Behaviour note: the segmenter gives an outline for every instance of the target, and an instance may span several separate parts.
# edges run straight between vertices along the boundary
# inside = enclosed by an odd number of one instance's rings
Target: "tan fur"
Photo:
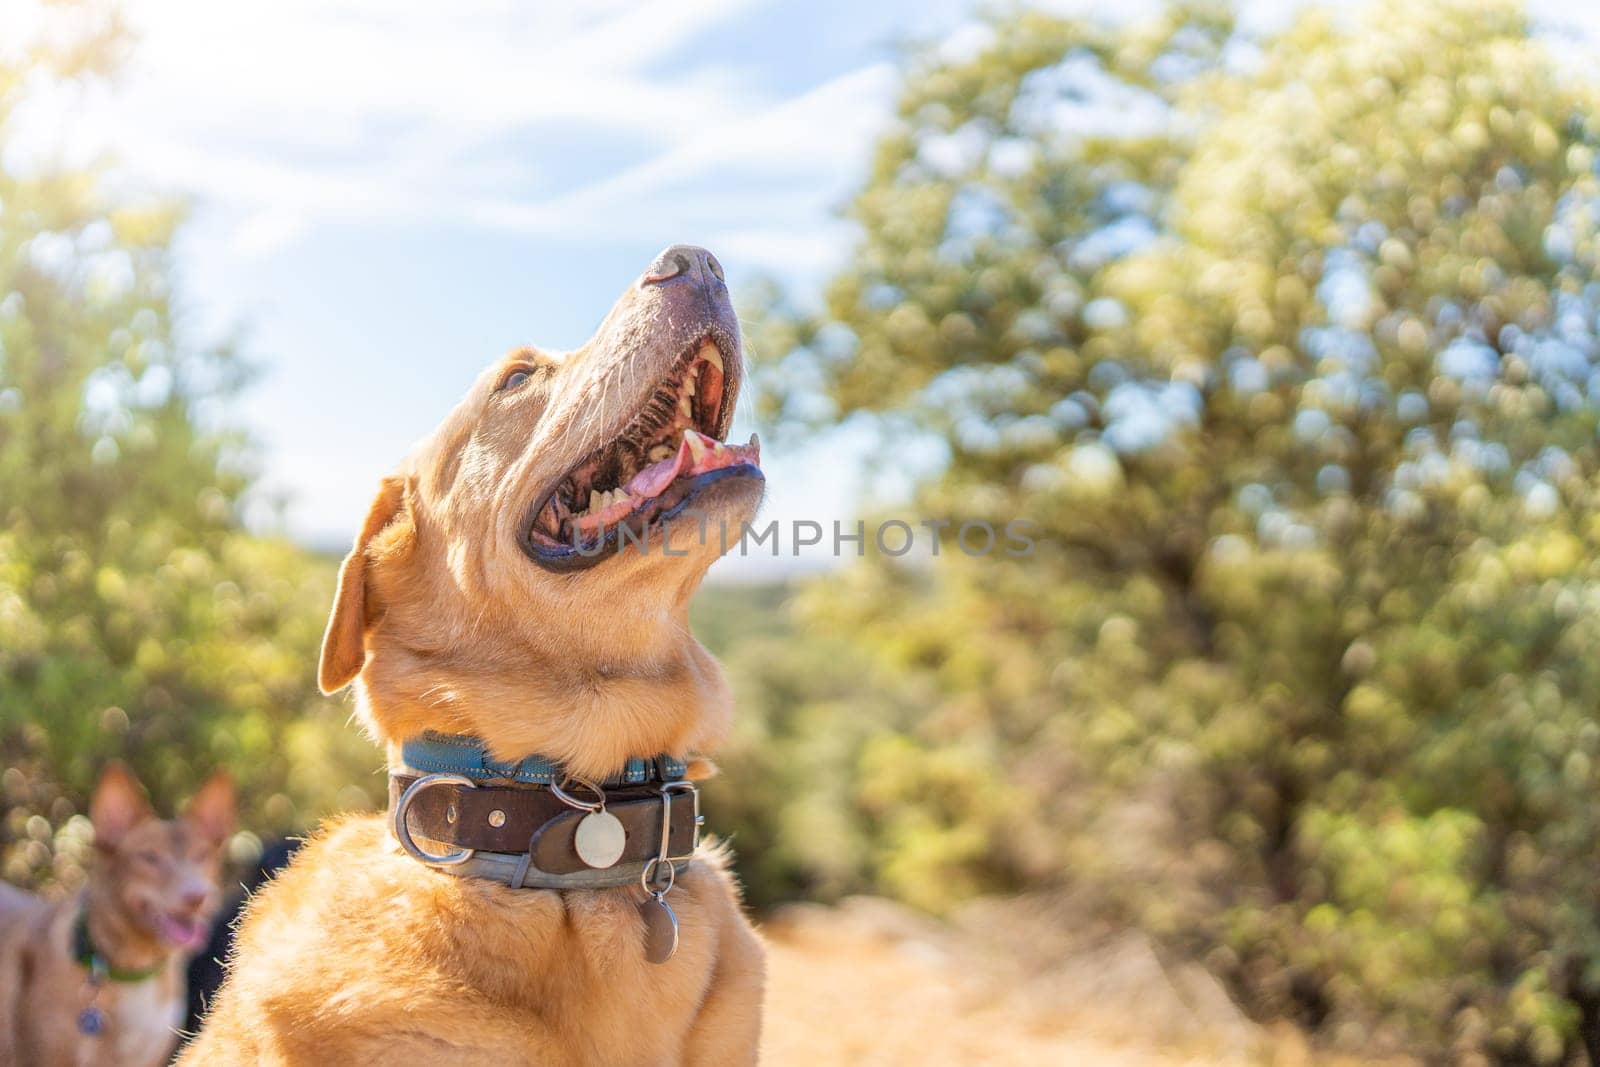
[[[221,846],[233,827],[233,789],[226,776],[215,775],[203,786],[179,820],[157,821],[131,773],[114,764],[103,773],[90,809],[96,832],[96,857],[84,892],[54,905],[0,884],[0,1065],[36,1067],[146,1067],[166,1063],[175,1045],[185,1009],[184,970],[188,954],[164,939],[152,916],[157,912],[208,925],[217,907]],[[140,982],[105,981],[96,996],[74,950],[74,922],[85,907],[93,945],[117,967],[132,970],[160,966],[156,974]],[[92,1003],[106,1015],[105,1029],[95,1037],[79,1032],[78,1017]]]
[[[720,668],[688,631],[687,602],[721,549],[719,539],[673,534],[673,554],[629,552],[577,573],[549,572],[526,558],[517,541],[540,494],[624,427],[674,363],[709,327],[682,292],[641,282],[629,288],[589,344],[565,356],[525,350],[496,363],[403,467],[383,483],[342,572],[318,673],[326,691],[354,681],[359,716],[399,766],[398,742],[424,729],[479,735],[498,759],[541,753],[590,778],[606,777],[632,755],[707,752],[726,734],[732,701]],[[430,870],[403,856],[380,817],[358,817],[326,827],[248,907],[228,979],[185,1064],[360,1064],[432,1056],[438,1064],[644,1065],[753,1063],[759,1039],[764,957],[718,849],[705,848],[668,898],[682,925],[679,953],[665,966],[645,962],[638,887],[566,892],[519,890]],[[701,506],[736,529],[759,503],[760,482],[730,478],[709,490]],[[738,343],[724,295],[715,336],[725,359],[729,410],[739,383]],[[534,376],[512,392],[497,388],[516,367]]]
[[[682,924],[680,951],[666,965],[649,965],[639,953],[642,930],[633,890],[554,892],[515,890],[486,880],[463,879],[422,868],[395,850],[386,827],[372,817],[352,817],[327,826],[255,902],[236,947],[238,963],[188,1063],[367,1064],[431,1054],[439,1065],[752,1063],[759,1030],[762,949],[741,915],[720,855],[708,849],[669,896]]]

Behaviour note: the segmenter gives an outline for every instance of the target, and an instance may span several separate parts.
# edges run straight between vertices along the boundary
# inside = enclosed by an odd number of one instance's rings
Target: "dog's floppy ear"
[[[200,831],[207,839],[219,846],[231,836],[235,825],[236,809],[235,790],[231,776],[225,769],[218,769],[209,776],[185,807],[183,814],[185,820]]]
[[[154,814],[144,789],[131,771],[122,762],[112,761],[102,771],[90,800],[90,820],[95,832],[95,845],[101,848],[115,848],[130,830]]]
[[[367,582],[368,550],[374,538],[399,517],[406,507],[407,483],[403,476],[391,476],[384,479],[352,549],[341,565],[336,595],[321,650],[319,669],[319,687],[324,694],[331,694],[345,687],[360,673],[365,661],[364,637],[367,626]]]

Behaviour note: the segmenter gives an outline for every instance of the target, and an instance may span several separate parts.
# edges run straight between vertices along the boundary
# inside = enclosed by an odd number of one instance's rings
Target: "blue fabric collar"
[[[402,758],[409,767],[424,773],[455,773],[477,781],[503,780],[542,785],[559,784],[569,776],[557,761],[535,754],[512,761],[496,761],[491,759],[482,741],[475,737],[427,731],[402,743]],[[628,760],[622,770],[599,784],[609,786],[639,784],[653,780],[674,781],[685,778],[687,767],[682,760],[664,754],[653,757],[635,757]]]

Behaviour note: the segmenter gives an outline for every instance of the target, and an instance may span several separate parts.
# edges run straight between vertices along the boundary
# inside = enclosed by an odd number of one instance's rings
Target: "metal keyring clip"
[[[462,848],[453,853],[437,856],[424,851],[413,841],[406,819],[406,814],[415,797],[426,788],[436,785],[451,784],[477,788],[476,782],[462,775],[447,773],[435,773],[418,778],[401,795],[391,818],[391,828],[402,849],[415,860],[434,866],[451,866],[467,862],[476,852],[470,848]]]
[[[553,795],[564,804],[574,809],[592,813],[604,810],[605,804],[605,793],[603,789],[590,780],[573,775],[567,775],[560,783],[552,782],[549,787]],[[598,800],[592,803],[585,803],[567,793],[563,787],[569,783],[573,783],[594,793]]]
[[[664,860],[659,857],[652,857],[645,865],[640,874],[641,886],[647,894],[654,896],[659,900],[672,890],[675,884],[676,866],[672,860]],[[666,880],[664,886],[658,887],[654,885],[654,875],[664,863],[666,870]]]

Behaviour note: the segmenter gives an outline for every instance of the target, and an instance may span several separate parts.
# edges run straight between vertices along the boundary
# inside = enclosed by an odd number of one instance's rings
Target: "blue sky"
[[[618,293],[665,244],[704,243],[724,261],[732,286],[767,272],[805,295],[850,251],[851,231],[835,214],[862,177],[873,138],[890,115],[897,44],[910,38],[939,39],[957,51],[972,44],[969,0],[811,0],[536,3],[501,0],[125,0],[140,39],[125,75],[113,88],[41,110],[36,141],[73,153],[113,152],[133,185],[184,194],[196,207],[178,248],[186,326],[196,338],[238,336],[265,372],[240,412],[263,445],[265,485],[286,500],[285,523],[294,537],[322,547],[346,544],[379,480],[444,413],[484,364],[522,342],[562,349],[582,342]],[[846,460],[862,443],[848,434],[798,454],[769,456],[769,517],[848,519],[863,485]],[[1535,10],[1559,22],[1594,23],[1586,4],[1543,2]],[[1253,19],[1270,24],[1293,6],[1280,0],[1248,5]],[[27,14],[9,3],[0,28]]]

